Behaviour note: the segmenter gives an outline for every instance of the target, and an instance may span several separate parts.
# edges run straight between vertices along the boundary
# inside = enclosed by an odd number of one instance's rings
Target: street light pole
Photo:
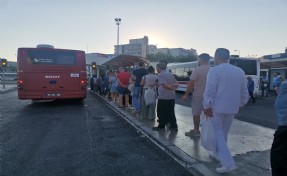
[[[116,54],[118,55],[119,54],[118,49],[119,51],[119,26],[121,22],[121,18],[117,18],[113,19],[115,20],[117,27],[118,25],[117,30],[117,41]]]
[[[234,50],[234,51],[239,53],[239,55],[238,55],[240,58],[240,50]]]

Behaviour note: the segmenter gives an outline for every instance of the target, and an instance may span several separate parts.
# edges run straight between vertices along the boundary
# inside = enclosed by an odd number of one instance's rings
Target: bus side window
[[[171,72],[174,74],[176,74],[176,69],[172,69]]]

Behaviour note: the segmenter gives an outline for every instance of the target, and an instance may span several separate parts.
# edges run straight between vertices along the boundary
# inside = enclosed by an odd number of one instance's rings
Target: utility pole
[[[119,48],[119,26],[121,23],[121,18],[116,18],[113,20],[115,20],[117,27],[117,44],[116,51],[116,55],[119,55],[119,50],[118,52]]]

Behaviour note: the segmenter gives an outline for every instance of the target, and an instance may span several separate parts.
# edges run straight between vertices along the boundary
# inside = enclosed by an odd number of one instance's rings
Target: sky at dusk
[[[287,0],[170,0],[0,0],[0,58],[6,58],[10,61],[16,61],[16,55],[18,47],[34,47],[38,44],[52,44],[57,48],[61,48],[83,50],[87,52],[96,52],[108,54],[112,54],[117,41],[117,27],[113,18],[121,18],[122,22],[120,26],[120,44],[125,44],[129,42],[129,39],[140,38],[147,35],[149,38],[149,44],[157,45],[158,48],[175,48],[196,49],[198,54],[205,52],[213,55],[216,48],[221,47],[228,48],[232,54],[240,54],[233,50],[239,50],[241,56],[259,56],[270,54],[282,53],[287,45]]]

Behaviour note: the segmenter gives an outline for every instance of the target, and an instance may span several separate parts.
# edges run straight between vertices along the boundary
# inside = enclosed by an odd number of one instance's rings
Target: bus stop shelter
[[[265,60],[261,60],[260,67],[260,69],[262,73],[262,75],[268,75],[269,81],[271,82],[273,78],[274,73],[276,72],[280,73],[281,77],[282,75],[283,79],[285,79],[287,78],[287,57],[283,58],[275,59]],[[273,90],[273,87],[271,83],[269,89],[272,90]]]
[[[261,62],[260,67],[262,68],[260,69],[265,69],[280,68],[287,68],[287,58],[285,59],[277,60],[265,61]]]
[[[128,67],[132,67],[136,65],[140,62],[144,62],[145,64],[149,64],[149,61],[142,57],[129,55],[119,55],[104,63],[103,65],[105,65],[111,68],[115,68],[124,67],[124,68]]]

